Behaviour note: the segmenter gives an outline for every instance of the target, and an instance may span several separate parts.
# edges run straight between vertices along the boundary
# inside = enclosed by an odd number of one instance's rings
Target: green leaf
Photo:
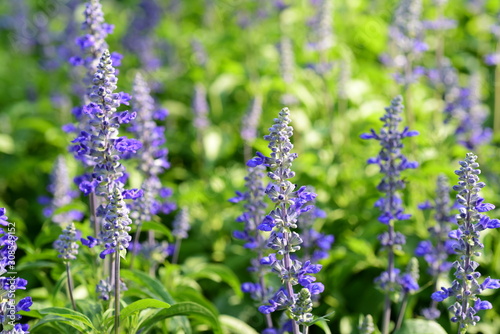
[[[196,271],[188,274],[186,276],[196,279],[205,278],[210,279],[216,282],[225,282],[232,288],[236,295],[242,298],[243,294],[241,290],[241,284],[238,278],[232,270],[228,267],[224,265],[220,264],[205,264],[200,268],[196,268]]]
[[[219,321],[220,321],[225,333],[232,334],[238,334],[242,333],[249,334],[258,334],[258,333],[255,329],[250,326],[245,322],[237,318],[227,315],[220,315],[219,317]]]
[[[190,302],[182,302],[173,305],[169,308],[163,310],[159,312],[154,316],[141,323],[139,327],[146,332],[148,330],[155,324],[165,319],[181,315],[187,316],[191,316],[201,318],[211,325],[214,333],[219,334],[223,334],[220,322],[214,314],[204,307],[196,303]]]
[[[120,315],[120,321],[124,321],[128,317],[137,312],[150,308],[169,308],[170,304],[154,299],[144,299],[133,302],[121,310]]]
[[[394,334],[430,334],[428,333],[437,334],[446,334],[446,332],[437,322],[428,320],[420,319],[409,319],[405,321],[400,329],[394,332]]]
[[[123,269],[121,271],[121,276],[123,279],[127,279],[136,283],[141,286],[148,296],[154,299],[163,301],[169,304],[174,304],[175,302],[171,295],[170,295],[161,282],[140,271]]]
[[[120,251],[119,249],[119,254],[120,258],[124,259],[126,258],[127,250],[125,249],[121,249]]]
[[[135,270],[131,270],[121,269],[121,277],[134,282],[142,288],[140,290],[144,292],[150,297],[157,300],[161,300],[169,304],[175,304],[175,300],[173,298],[165,288],[163,284],[156,279],[151,277],[143,272]],[[184,317],[180,317],[172,327],[172,330],[182,328],[186,334],[192,333],[191,331],[188,319]]]
[[[63,317],[48,315],[39,321],[32,327],[30,327],[30,334],[36,334],[38,333],[43,334],[47,333],[46,325],[53,328],[60,324],[65,324],[74,328],[80,333],[88,333],[88,328],[77,321],[73,320],[67,320]],[[53,330],[52,333],[57,332]]]
[[[218,311],[216,307],[209,301],[203,296],[201,292],[191,287],[187,286],[176,286],[174,297],[178,302],[189,301],[197,303],[206,308],[210,310],[214,315],[218,315]]]
[[[325,319],[319,319],[315,321],[314,324],[319,327],[323,330],[325,334],[331,334],[331,332]]]
[[[169,242],[173,242],[174,238],[169,229],[164,225],[160,223],[152,221],[148,222],[146,222],[142,224],[141,230],[144,231],[153,231],[158,232],[166,236],[167,236]]]
[[[4,134],[0,134],[0,152],[7,153],[5,154],[10,154],[14,153],[14,141],[10,135]]]
[[[89,318],[85,315],[81,313],[68,308],[50,307],[51,308],[47,308],[40,310],[39,309],[40,314],[47,315],[56,316],[80,322],[84,324],[92,329],[95,329],[92,323]]]
[[[310,322],[307,323],[308,326],[310,326],[315,323],[321,321],[329,321],[329,319],[328,318],[335,314],[335,311],[334,311],[320,317],[315,317],[315,319]]]

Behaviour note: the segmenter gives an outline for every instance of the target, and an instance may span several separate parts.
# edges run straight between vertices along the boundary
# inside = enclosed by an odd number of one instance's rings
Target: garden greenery
[[[382,1],[285,0],[265,1],[58,0],[50,2],[20,0],[0,3],[0,41],[3,57],[0,124],[0,333],[88,333],[347,334],[497,333],[500,325],[500,273],[499,220],[493,203],[500,203],[499,133],[500,129],[500,2],[491,0],[404,0]]]

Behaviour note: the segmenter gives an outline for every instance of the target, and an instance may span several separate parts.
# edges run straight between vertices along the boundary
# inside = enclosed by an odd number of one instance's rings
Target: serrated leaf
[[[394,332],[394,334],[431,334],[429,333],[436,334],[447,334],[446,332],[437,322],[428,320],[420,319],[407,319],[403,324],[401,328]]]
[[[120,315],[120,321],[124,321],[128,317],[133,314],[149,308],[168,308],[171,306],[168,303],[154,299],[143,299],[134,302],[130,304],[121,310]]]
[[[163,310],[159,312],[154,316],[146,320],[138,327],[146,332],[150,328],[157,323],[163,320],[168,318],[182,315],[185,316],[192,316],[204,319],[207,323],[211,325],[214,333],[221,334],[223,333],[219,320],[215,316],[214,314],[204,307],[196,303],[190,302],[183,302],[172,305],[170,308]]]

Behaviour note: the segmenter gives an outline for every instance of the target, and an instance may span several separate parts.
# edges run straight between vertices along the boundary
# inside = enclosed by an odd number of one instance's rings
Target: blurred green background
[[[245,176],[244,143],[240,136],[242,120],[256,94],[263,96],[263,112],[258,129],[259,137],[251,145],[253,149],[268,153],[267,142],[261,139],[283,105],[281,99],[284,94],[292,94],[297,102],[289,106],[295,131],[293,141],[299,157],[294,164],[295,184],[313,186],[318,194],[317,204],[328,216],[317,221],[316,226],[321,232],[335,235],[335,244],[318,278],[326,288],[314,313],[320,315],[335,310],[329,325],[334,333],[353,333],[361,314],[371,313],[377,322],[381,315],[383,295],[371,283],[386,266],[385,253],[380,250],[376,236],[386,228],[377,221],[378,211],[372,205],[381,196],[375,188],[381,177],[376,167],[365,162],[379,152],[377,142],[358,139],[361,133],[382,127],[379,119],[392,98],[402,91],[378,59],[388,46],[387,33],[397,2],[382,0],[333,1],[332,18],[333,47],[321,54],[307,47],[314,33],[309,23],[317,8],[308,0],[284,1],[289,6],[281,11],[270,1],[222,0],[158,1],[160,20],[150,33],[155,42],[154,51],[162,65],[146,71],[146,77],[153,86],[156,102],[170,111],[165,123],[171,168],[161,176],[164,184],[173,188],[176,204],[190,207],[193,228],[182,249],[181,260],[188,268],[202,262],[225,264],[233,270],[242,282],[251,280],[246,268],[252,255],[231,234],[242,227],[233,221],[241,212],[242,207],[228,202],[236,190],[242,190]],[[81,85],[82,73],[74,70],[57,51],[62,47],[74,48],[64,31],[74,22],[77,36],[82,18],[83,4],[60,0],[12,0],[0,2],[0,189],[0,207],[7,207],[9,219],[16,222],[23,246],[43,234],[54,235],[44,229],[57,229],[44,218],[37,197],[47,194],[50,173],[56,157],[61,154],[67,156],[71,178],[82,171],[66,149],[72,137],[61,130],[61,126],[74,120],[70,109],[81,102],[73,87]],[[418,169],[403,172],[408,186],[403,196],[407,212],[413,215],[412,219],[397,224],[396,228],[407,236],[408,243],[396,260],[400,268],[407,263],[419,241],[428,237],[427,228],[433,224],[432,216],[418,211],[417,204],[433,197],[437,174],[444,173],[455,183],[454,171],[468,150],[456,144],[454,120],[444,125],[443,103],[439,93],[422,80],[412,87],[412,106],[415,116],[414,129],[421,133],[413,142],[406,140],[405,155],[421,164]],[[455,0],[446,5],[445,16],[458,22],[457,28],[444,32],[445,54],[459,71],[461,84],[466,84],[472,73],[480,74],[482,101],[490,110],[494,107],[494,67],[484,65],[483,57],[496,48],[490,30],[500,6],[496,0],[486,1],[484,7],[476,12],[467,0]],[[139,1],[102,0],[106,21],[115,25],[115,32],[107,38],[110,50],[124,54],[117,90],[130,92],[134,74],[142,67],[140,57],[124,47],[123,40],[139,7]],[[248,297],[241,298],[227,285],[203,279],[200,284],[207,299],[213,302],[221,314],[230,314],[258,327],[264,321]],[[491,144],[483,145],[475,151],[482,169],[481,179],[488,184],[483,193],[487,202],[499,205],[500,199],[499,133],[495,133]],[[482,276],[500,277],[500,252],[498,231],[491,230],[484,234],[485,251],[479,262]],[[208,128],[201,132],[193,126],[192,97],[197,82],[205,84],[210,110]],[[481,324],[469,332],[494,333],[500,323],[498,294],[486,297],[495,307],[485,312]],[[282,76],[279,43],[284,36],[291,39],[294,55],[291,67],[294,79],[286,83]],[[429,287],[410,299],[407,317],[418,317],[421,309],[429,304],[431,291]],[[431,68],[435,65],[436,35],[431,31],[425,39],[431,49],[423,55],[420,65]],[[34,303],[43,303],[42,283],[39,276],[27,270],[24,275],[29,281],[28,291],[39,291]],[[437,15],[433,1],[424,1],[423,18],[431,20]],[[321,61],[332,62],[332,69],[320,75],[310,65]],[[55,280],[54,267],[39,268],[49,280]],[[140,178],[129,165],[132,185],[139,186]],[[428,281],[425,263],[421,262],[421,285]],[[449,332],[451,327],[443,307],[441,323]],[[341,78],[341,68],[350,67],[349,78]],[[162,222],[169,226],[174,215],[162,216]],[[192,43],[200,44],[201,55],[196,53]],[[492,127],[493,119],[491,115],[484,126]],[[491,211],[489,217],[498,218],[498,211]],[[26,255],[21,245],[19,256]],[[51,249],[48,241],[42,248]],[[345,98],[338,92],[345,89]],[[86,197],[79,200],[86,206]]]

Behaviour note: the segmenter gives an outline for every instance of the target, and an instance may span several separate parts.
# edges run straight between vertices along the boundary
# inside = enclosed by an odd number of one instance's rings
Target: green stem
[[[408,301],[408,295],[409,294],[405,293],[403,299],[403,300],[400,311],[398,317],[397,323],[395,329],[396,330],[398,330],[401,326],[404,318],[404,314],[407,307]]]
[[[389,327],[391,315],[391,304],[390,291],[386,291],[385,296],[383,317],[382,334],[389,334]],[[393,277],[394,271],[394,251],[391,246],[388,251],[388,265],[389,285],[396,279]],[[394,236],[394,228],[392,220],[389,224],[389,240],[393,240]]]
[[[294,297],[294,293],[292,285],[290,280],[288,279],[285,286],[289,297],[292,301]],[[287,251],[284,255],[284,265],[287,271],[291,268],[291,260],[290,255]],[[292,323],[292,326],[293,334],[300,334],[300,331],[298,325],[294,319],[291,319]],[[286,233],[283,233],[284,238],[287,242],[289,241],[288,232],[284,232]]]
[[[99,238],[100,226],[96,215],[97,203],[97,198],[94,192],[91,192],[89,196],[90,219],[92,226],[94,230],[94,237],[98,239]]]
[[[133,250],[132,250],[130,258],[130,263],[129,268],[132,270],[135,257],[138,247],[140,234],[141,232],[142,224],[138,224],[137,229],[134,236]]]
[[[494,133],[497,134],[500,130],[500,66],[496,64],[495,68],[494,87]],[[500,53],[500,43],[498,43],[497,46],[497,53]]]
[[[115,253],[114,254],[115,261],[114,262],[114,269],[115,273],[114,278],[114,288],[115,296],[114,294],[115,311],[114,328],[115,334],[119,334],[120,320],[119,318],[120,314],[120,260],[119,247],[117,247],[117,249]]]
[[[176,241],[174,253],[172,260],[172,264],[177,264],[180,251],[181,243],[182,239],[181,238],[177,238]]]
[[[73,287],[72,278],[70,270],[70,263],[68,262],[66,262],[66,268],[67,280],[67,284],[68,294],[72,304],[73,310],[77,311],[76,310],[76,304],[73,295],[73,291],[72,293]]]
[[[149,269],[149,273],[151,277],[155,277],[155,273],[156,271],[157,265],[156,261],[153,261],[150,266]],[[149,230],[148,233],[148,241],[150,245],[153,245],[155,241],[155,234],[154,230]]]

